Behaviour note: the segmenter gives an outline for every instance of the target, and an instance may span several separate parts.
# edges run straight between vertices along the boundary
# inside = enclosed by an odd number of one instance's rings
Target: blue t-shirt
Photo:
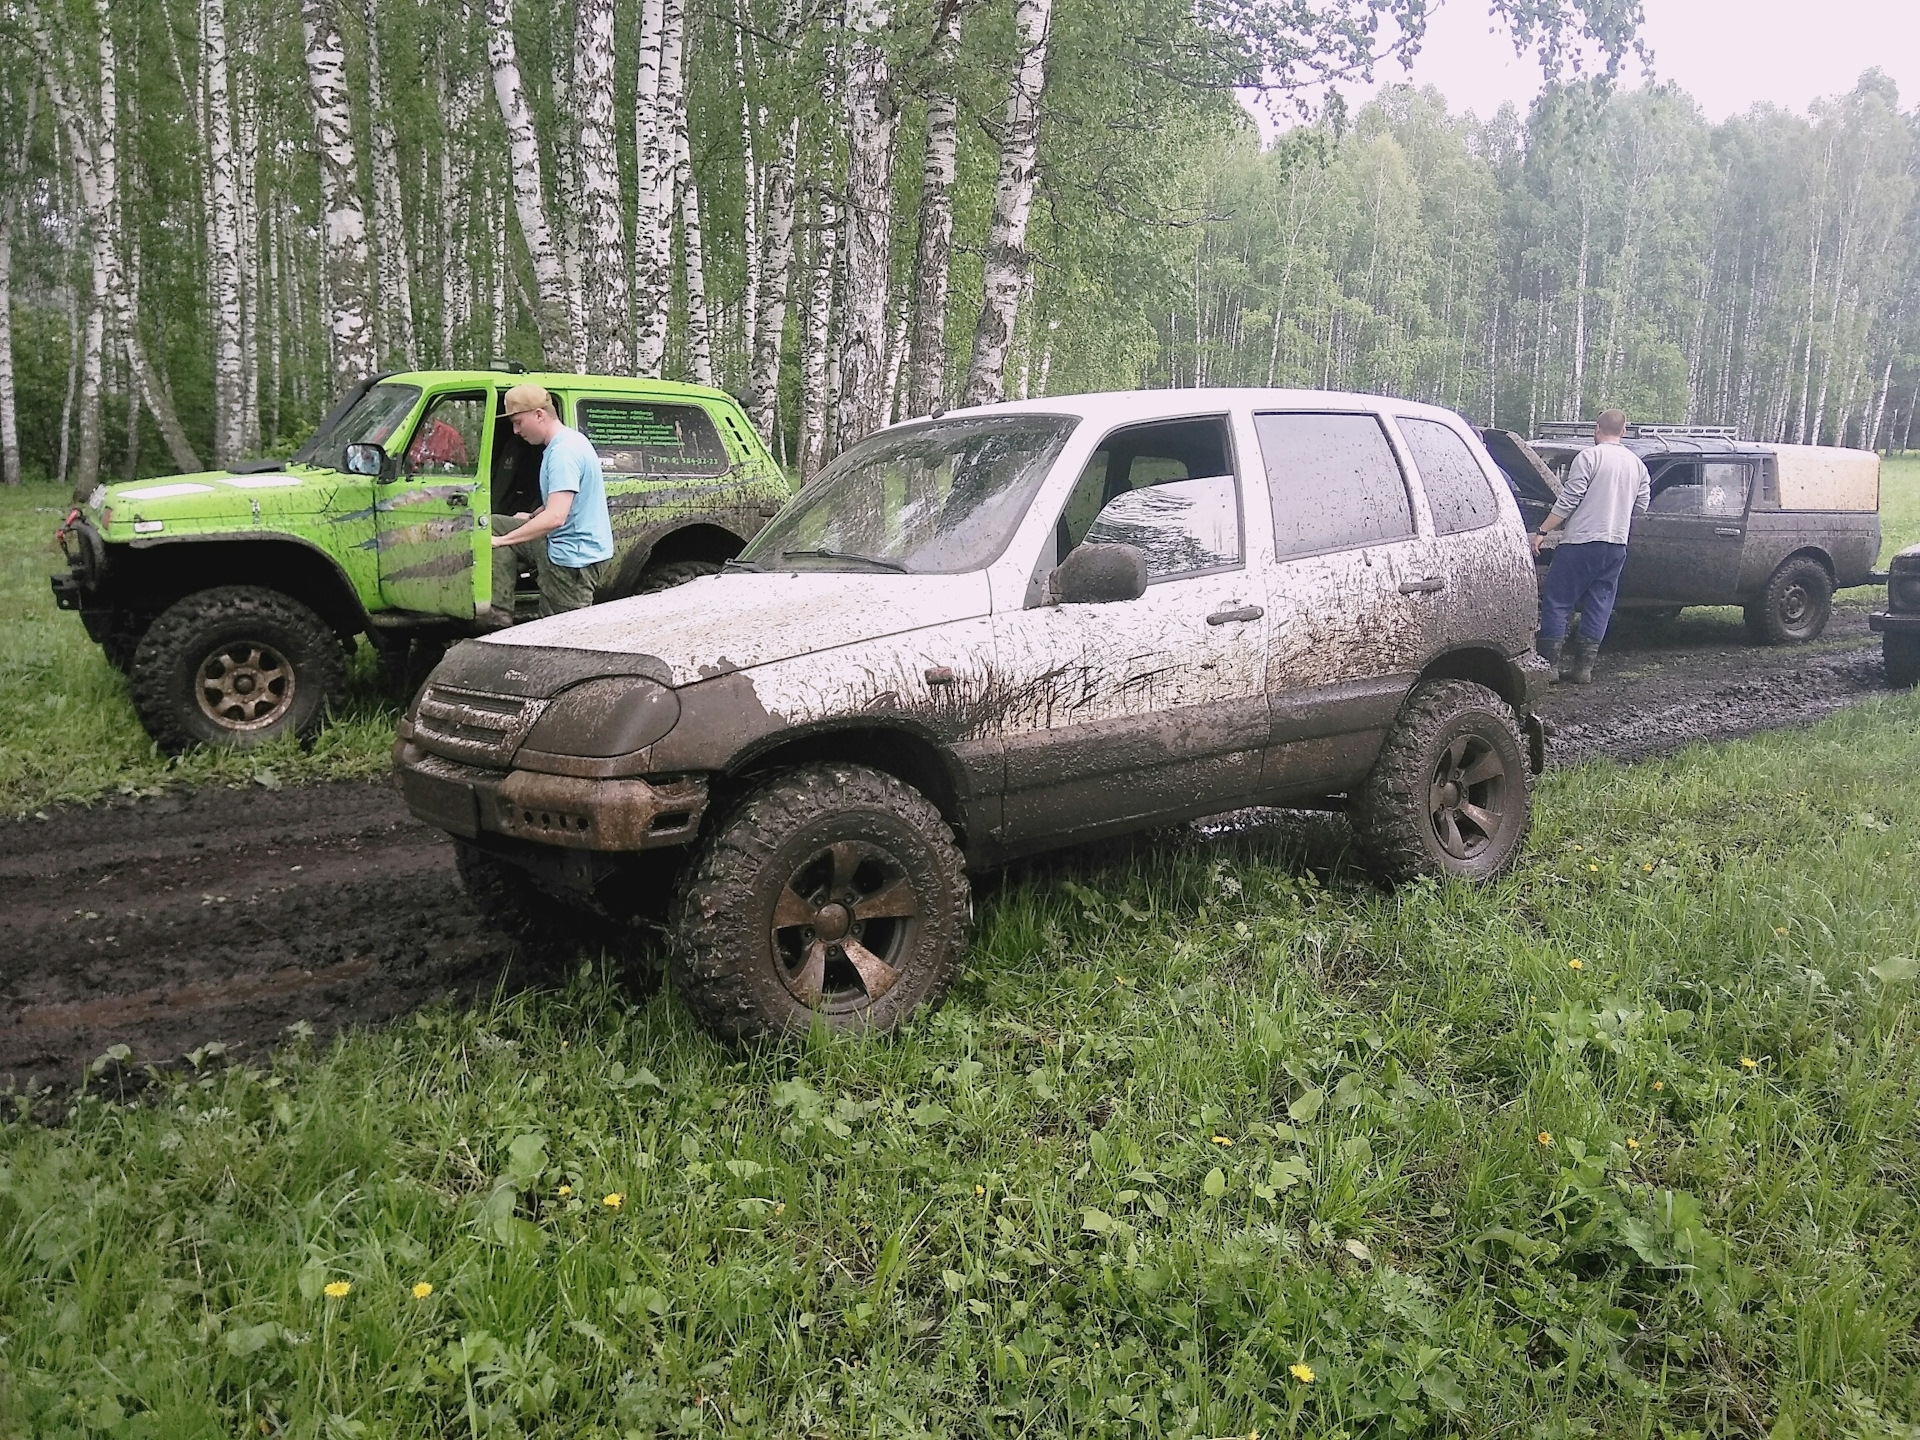
[[[615,551],[599,456],[590,441],[578,431],[563,425],[545,447],[540,474],[540,485],[543,503],[556,491],[575,492],[567,520],[547,538],[549,561],[557,566],[576,570],[612,558]]]

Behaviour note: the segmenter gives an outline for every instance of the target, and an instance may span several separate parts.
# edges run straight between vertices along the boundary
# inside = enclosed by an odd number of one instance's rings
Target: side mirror
[[[366,442],[348,444],[344,450],[341,468],[348,474],[376,478],[382,477],[386,459],[385,451],[377,444]]]
[[[1146,557],[1142,551],[1129,544],[1086,543],[1075,548],[1051,574],[1048,587],[1058,602],[1064,604],[1105,603],[1134,600],[1144,594],[1148,579]]]

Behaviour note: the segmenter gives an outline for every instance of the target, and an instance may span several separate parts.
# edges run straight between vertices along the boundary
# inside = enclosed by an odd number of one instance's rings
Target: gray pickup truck
[[[1759,644],[1805,643],[1818,637],[1826,626],[1834,590],[1868,583],[1880,545],[1878,455],[1841,448],[1766,444],[1736,439],[1731,428],[1647,426],[1630,428],[1624,443],[1648,465],[1652,483],[1651,507],[1634,524],[1618,602],[1621,607],[1672,616],[1688,605],[1742,605],[1749,633]],[[1482,431],[1487,447],[1506,475],[1529,528],[1536,529],[1558,497],[1560,482],[1577,453],[1593,443],[1591,426],[1571,423],[1544,426],[1545,434],[1530,441],[1505,430]],[[1552,555],[1549,547],[1539,557],[1543,569]]]

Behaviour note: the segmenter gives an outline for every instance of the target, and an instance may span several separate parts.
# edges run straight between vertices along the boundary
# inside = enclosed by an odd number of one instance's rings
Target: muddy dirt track
[[[213,1039],[259,1053],[303,1020],[322,1036],[349,1025],[377,1024],[443,995],[478,996],[526,982],[507,944],[480,922],[459,890],[446,838],[412,820],[390,785],[367,783],[196,792],[0,824],[0,1090],[72,1086],[89,1060],[118,1043],[131,1047],[133,1064],[171,1061]],[[1541,709],[1556,730],[1550,759],[1564,765],[1603,755],[1629,760],[1764,728],[1801,725],[1885,691],[1879,649],[1859,610],[1838,611],[1824,641],[1795,651],[1752,649],[1728,612],[1704,612],[1663,627],[1625,626],[1603,654],[1593,689],[1557,688]]]

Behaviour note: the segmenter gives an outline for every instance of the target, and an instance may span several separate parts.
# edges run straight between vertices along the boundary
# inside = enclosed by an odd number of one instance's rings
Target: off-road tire
[[[1404,703],[1371,770],[1354,796],[1350,814],[1357,838],[1378,876],[1393,884],[1427,875],[1479,880],[1494,878],[1507,868],[1523,843],[1530,824],[1531,776],[1526,747],[1513,710],[1493,692],[1469,681],[1447,680],[1419,685]],[[1468,782],[1450,803],[1445,796],[1448,775],[1473,776],[1484,769],[1491,772]],[[1479,829],[1477,838],[1461,830],[1462,803],[1495,821],[1484,828],[1467,815],[1468,829]],[[1449,851],[1442,812],[1450,815],[1459,853]]]
[[[1920,683],[1920,635],[1883,633],[1883,660],[1888,684],[1895,688],[1911,688]]]
[[[445,638],[416,636],[403,632],[369,636],[377,658],[380,687],[385,696],[406,711],[433,670],[445,656],[449,645]]]
[[[724,567],[724,562],[704,559],[684,559],[651,566],[642,572],[635,587],[634,594],[653,593],[670,589],[702,576],[720,574]]]
[[[1833,589],[1832,579],[1823,565],[1808,556],[1789,558],[1774,571],[1760,597],[1744,608],[1744,620],[1750,637],[1755,643],[1771,645],[1807,643],[1819,638],[1829,619]]]
[[[345,701],[347,679],[342,646],[333,629],[308,607],[280,592],[255,586],[221,586],[184,597],[158,616],[138,642],[130,674],[131,695],[144,728],[165,753],[178,754],[197,744],[245,749],[289,733],[306,738],[324,722],[328,709]],[[219,655],[249,652],[259,661],[255,674],[282,677],[291,685],[284,706],[256,701],[262,712],[247,720],[215,718],[213,702],[201,703],[202,683]],[[271,680],[257,694],[271,691]]]
[[[893,1031],[922,1006],[937,1006],[950,988],[971,937],[971,890],[952,830],[927,798],[891,775],[850,763],[806,765],[768,778],[724,815],[694,857],[683,883],[669,936],[669,969],[676,991],[703,1025],[726,1042],[806,1032],[817,1019],[833,1030]],[[803,901],[809,911],[800,924],[780,924],[781,917]],[[865,977],[869,970],[878,977],[878,994]]]
[[[112,612],[106,634],[99,642],[104,656],[112,667],[124,675],[131,673],[136,652],[149,618],[143,615],[137,616],[121,610]]]
[[[524,869],[465,840],[454,839],[456,871],[473,905],[485,920],[514,942],[517,953],[535,971],[558,979],[575,961],[608,956],[615,962],[628,989],[648,995],[658,988],[660,973],[655,946],[641,928],[617,923],[595,913],[584,901],[572,905],[545,892]]]

